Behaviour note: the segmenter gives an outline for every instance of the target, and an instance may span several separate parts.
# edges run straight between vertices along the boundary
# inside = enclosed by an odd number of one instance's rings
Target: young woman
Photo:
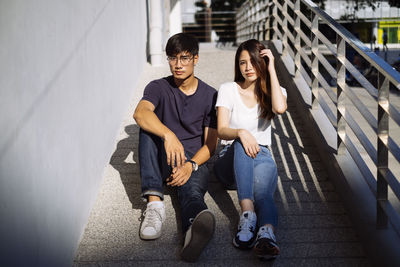
[[[274,232],[277,225],[277,212],[273,198],[277,183],[277,168],[269,148],[271,144],[271,120],[275,115],[284,113],[287,109],[286,98],[286,90],[280,86],[275,70],[273,53],[257,40],[252,39],[242,43],[237,50],[235,58],[235,75],[234,82],[222,84],[219,90],[217,99],[218,135],[224,145],[215,164],[215,172],[218,179],[224,184],[229,187],[236,184],[239,202],[242,211],[236,235],[233,240],[234,247],[244,249],[253,249],[259,258],[275,258],[279,253]]]

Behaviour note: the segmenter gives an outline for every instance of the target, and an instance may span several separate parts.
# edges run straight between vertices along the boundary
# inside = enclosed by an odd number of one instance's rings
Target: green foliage
[[[389,0],[388,2],[390,6],[395,7],[399,7],[400,9],[400,1],[398,0]]]
[[[374,11],[376,7],[377,7],[383,2],[388,2],[388,4],[392,7],[400,7],[400,1],[398,0],[383,0],[379,1],[373,0],[346,0],[349,5],[350,3],[353,7],[355,11],[368,7],[371,7]]]
[[[348,7],[350,4],[355,13],[356,12],[359,10],[363,9],[367,7],[371,7],[374,11],[378,3],[379,6],[379,1],[377,4],[376,2],[378,1],[372,0],[346,0],[348,4]]]
[[[199,0],[201,1],[196,1],[195,4],[195,6],[201,8],[201,10],[204,10],[207,5],[208,4],[204,1]]]
[[[325,10],[325,4],[326,0],[313,0],[314,3],[318,5],[321,9]]]

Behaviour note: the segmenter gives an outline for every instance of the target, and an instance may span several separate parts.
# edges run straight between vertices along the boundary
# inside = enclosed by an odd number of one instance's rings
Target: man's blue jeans
[[[276,165],[268,148],[264,146],[260,146],[260,151],[254,159],[250,157],[246,154],[242,144],[239,140],[235,140],[231,145],[227,145],[220,151],[219,156],[214,166],[214,170],[217,178],[227,187],[232,188],[236,183],[239,201],[246,199],[252,200],[254,204],[257,216],[258,226],[260,227],[266,224],[271,224],[276,228],[278,219],[277,210],[274,201],[273,196],[277,186],[277,180],[278,178]]]
[[[158,196],[162,199],[164,199],[163,188],[163,184],[171,172],[171,168],[167,164],[166,155],[162,139],[141,129],[140,128],[139,137],[139,159],[141,179],[142,196],[145,200],[150,195]],[[185,233],[191,224],[190,219],[195,218],[198,213],[207,208],[207,207],[204,201],[204,195],[207,190],[209,171],[206,165],[202,163],[196,172],[192,172],[192,175],[184,185],[177,187],[177,195],[180,206],[183,233]],[[186,154],[187,159],[190,159],[193,155]]]

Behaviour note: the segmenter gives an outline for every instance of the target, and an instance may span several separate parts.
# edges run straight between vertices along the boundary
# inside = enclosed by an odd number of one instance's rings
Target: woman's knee
[[[234,152],[235,154],[240,153],[241,153],[245,154],[245,151],[243,145],[239,140],[235,140],[233,144],[232,144],[234,148]]]
[[[272,159],[265,159],[267,160],[260,161],[256,161],[255,164],[254,169],[254,173],[255,177],[258,177],[258,181],[262,183],[263,182],[274,183],[276,184],[278,177],[278,172],[277,167],[275,163]]]
[[[251,164],[253,167],[254,159],[247,155],[245,150],[243,146],[239,141],[235,141],[233,144],[234,148],[234,164],[236,168],[238,166],[236,165]]]
[[[263,197],[267,196],[272,197],[275,191],[277,186],[278,176],[276,165],[266,168],[261,168],[263,167],[259,165],[255,167],[254,178],[254,185],[255,193]]]

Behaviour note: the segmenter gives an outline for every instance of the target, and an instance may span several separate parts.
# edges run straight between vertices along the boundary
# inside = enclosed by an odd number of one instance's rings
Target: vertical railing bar
[[[300,30],[301,20],[299,15],[298,14],[300,11],[300,0],[295,0],[295,11],[294,9],[295,17],[295,28],[294,26],[295,32],[295,46],[296,50],[295,55],[295,75],[300,74],[299,71],[298,66],[300,66],[301,62],[300,55],[301,43]]]
[[[248,15],[247,20],[249,24],[247,33],[246,38],[241,41],[245,41],[246,39],[250,39],[251,35],[252,23],[251,19],[252,20],[251,12],[252,12],[251,8],[249,8],[247,14],[248,12]]]
[[[346,124],[344,116],[345,114],[345,92],[344,94],[346,83],[345,78],[346,74],[346,70],[345,65],[341,63],[346,56],[345,51],[346,44],[341,36],[337,34],[337,41],[336,39],[337,47],[337,57],[336,61],[337,71],[337,154],[343,154],[346,148],[342,140],[345,140],[346,132]]]
[[[259,40],[265,40],[265,19],[264,14],[265,16],[265,11],[264,0],[260,7],[259,11],[260,21],[260,27]]]
[[[387,143],[388,145],[389,127],[389,115],[387,112],[387,108],[389,104],[389,80],[379,73],[378,74],[378,120],[377,147],[377,214],[377,218],[376,225],[377,229],[386,229],[388,226],[388,218],[386,213],[381,205],[386,205],[388,200],[388,185],[386,177],[387,172],[388,168],[388,150]]]
[[[272,27],[271,21],[272,23],[271,19],[271,15],[272,15],[270,11],[271,10],[271,6],[268,4],[267,3],[266,12],[266,25],[267,29],[266,36],[266,40],[271,40],[271,25]]]
[[[253,23],[252,34],[251,38],[257,39],[255,38],[257,38],[256,33],[257,35],[257,21],[256,17],[257,13],[257,5],[258,1],[255,1],[255,4],[253,4],[253,10],[252,19]]]
[[[253,6],[252,4],[249,8],[249,16],[248,20],[250,24],[249,31],[249,33],[246,39],[250,39],[252,37],[253,25]]]
[[[314,109],[318,107],[318,97],[319,83],[318,79],[319,69],[318,49],[319,41],[317,36],[316,33],[318,30],[318,20],[319,18],[317,14],[313,13],[312,14],[312,18],[311,39],[311,57],[312,79],[312,100],[311,98],[312,108]]]
[[[287,36],[288,29],[288,25],[287,12],[288,8],[287,1],[285,0],[283,6],[283,21],[282,25],[283,31],[283,36],[282,40],[283,44],[283,48],[282,55],[286,55],[288,53],[287,49],[288,43],[288,34]]]
[[[240,17],[241,12],[240,10],[236,12],[235,17],[235,24],[236,40],[238,40],[239,39],[241,28],[240,28],[237,26],[241,24],[239,22],[238,24]]]
[[[250,38],[255,38],[256,24],[256,18],[255,18],[257,10],[256,9],[256,5],[257,1],[253,1],[252,8],[251,19],[252,25]]]
[[[262,40],[262,27],[261,10],[262,12],[261,8],[261,4],[262,3],[258,2],[257,15],[258,23],[258,27],[257,40]]]
[[[271,39],[276,40],[278,39],[277,33],[276,32],[278,27],[278,23],[277,19],[276,19],[278,15],[278,11],[276,3],[277,0],[274,0],[273,10],[272,14],[273,12],[273,30],[274,30],[273,34],[273,38]]]

